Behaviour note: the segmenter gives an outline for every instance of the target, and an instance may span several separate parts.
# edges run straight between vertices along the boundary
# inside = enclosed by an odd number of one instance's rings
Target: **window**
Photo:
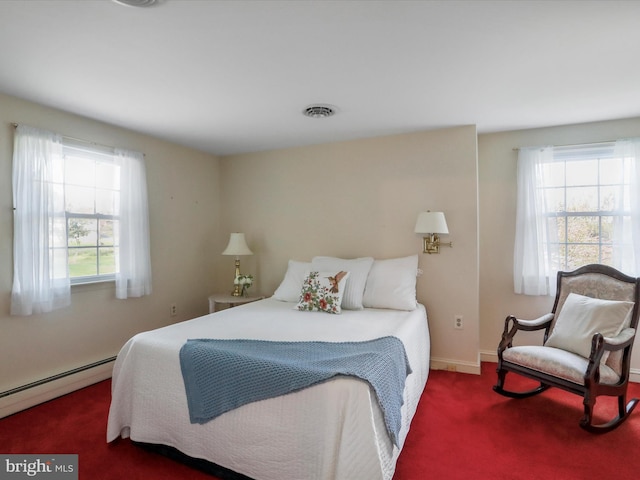
[[[630,275],[637,275],[640,271],[640,187],[638,161],[640,157],[640,139],[560,147],[528,147],[519,149],[518,162],[516,232],[514,255],[514,292],[535,295],[555,295],[557,270],[573,270],[583,265],[594,263],[610,265]]]
[[[553,148],[553,162],[543,164],[545,179],[542,186],[550,227],[556,230],[548,241],[557,243],[549,249],[556,254],[551,259],[555,270],[571,270],[587,264],[597,263],[615,266],[614,252],[628,250],[631,240],[629,235],[614,235],[616,228],[624,233],[630,233],[630,186],[631,158],[616,157],[614,142],[592,146],[559,147]]]
[[[68,273],[72,284],[111,280],[115,280],[115,275],[118,271],[117,256],[119,232],[120,190],[120,167],[114,163],[113,154],[96,148],[79,147],[63,142],[63,156],[58,166],[64,193],[65,215],[65,229],[68,269]]]
[[[115,279],[115,296],[120,299],[151,294],[151,276],[148,207],[144,158],[141,153],[114,148],[89,147],[83,142],[77,143],[52,132],[18,124],[14,141],[13,170],[14,230],[14,273],[11,297],[11,315],[26,315],[47,312],[70,305],[70,283]]]

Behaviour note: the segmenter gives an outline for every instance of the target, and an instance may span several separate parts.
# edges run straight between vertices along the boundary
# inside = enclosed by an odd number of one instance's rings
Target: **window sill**
[[[115,276],[110,276],[101,278],[92,277],[76,278],[71,280],[71,286],[72,290],[79,290],[86,289],[88,290],[95,289],[112,288],[115,283]]]

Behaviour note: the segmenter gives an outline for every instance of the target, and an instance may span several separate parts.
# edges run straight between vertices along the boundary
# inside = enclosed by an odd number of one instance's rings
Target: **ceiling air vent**
[[[126,6],[137,7],[149,7],[159,3],[159,0],[111,0],[115,3]]]
[[[336,108],[330,105],[323,104],[319,105],[311,105],[305,108],[303,112],[304,115],[313,118],[326,118],[331,116],[336,113]]]

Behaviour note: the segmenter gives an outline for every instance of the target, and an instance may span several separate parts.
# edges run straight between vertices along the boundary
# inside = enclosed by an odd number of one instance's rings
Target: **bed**
[[[203,460],[256,480],[304,479],[309,480],[349,479],[390,480],[428,376],[430,343],[425,307],[416,303],[414,309],[370,308],[375,301],[364,301],[362,309],[342,309],[339,315],[330,315],[323,311],[299,311],[295,302],[277,292],[275,296],[134,336],[122,347],[114,366],[111,403],[107,431],[107,441],[111,442],[120,437],[144,444],[167,446],[191,458]],[[308,341],[335,342],[360,342],[393,336],[402,342],[411,371],[406,379],[402,395],[401,424],[395,444],[387,430],[381,409],[371,385],[361,379],[342,375],[292,393],[246,404],[201,424],[191,423],[179,357],[182,348],[188,340],[208,338],[301,342]],[[292,270],[291,264],[281,288]],[[415,270],[413,275],[415,303]],[[370,264],[367,273],[374,272]]]

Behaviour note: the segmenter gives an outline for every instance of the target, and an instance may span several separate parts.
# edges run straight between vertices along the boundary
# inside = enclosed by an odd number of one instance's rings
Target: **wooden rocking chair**
[[[627,388],[629,379],[631,354],[638,322],[640,299],[640,279],[628,276],[611,267],[600,265],[588,265],[571,272],[557,272],[557,292],[552,312],[533,320],[521,320],[510,314],[506,319],[501,341],[498,348],[497,384],[493,387],[496,392],[512,398],[525,398],[542,392],[552,386],[583,396],[584,412],[579,425],[586,430],[595,433],[603,433],[614,429],[626,420],[638,402],[637,397],[626,403]],[[597,397],[603,395],[617,397],[618,415],[607,423],[593,425],[593,412]],[[517,373],[540,382],[538,387],[524,392],[514,392],[504,389],[505,379],[507,372]],[[544,334],[543,346],[513,346],[512,341],[517,331],[543,330]]]

